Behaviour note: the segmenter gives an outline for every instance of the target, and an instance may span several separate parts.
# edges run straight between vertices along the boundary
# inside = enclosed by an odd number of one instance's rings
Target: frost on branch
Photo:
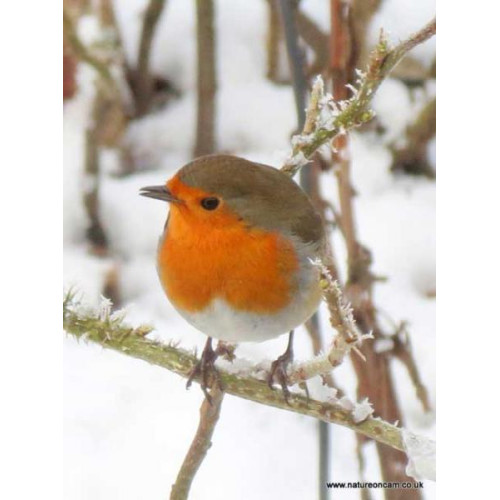
[[[309,161],[304,154],[300,149],[297,153],[293,154],[286,160],[285,164],[286,168],[299,170],[308,163],[309,163]],[[300,136],[296,136],[294,137],[298,137]]]
[[[302,133],[292,138],[292,152],[282,169],[286,173],[292,176],[303,166],[307,163],[311,155],[320,147],[335,136],[346,133],[346,131],[367,121],[373,117],[373,112],[369,111],[360,112],[361,106],[366,106],[368,102],[360,90],[365,84],[366,74],[358,70],[358,78],[356,87],[349,85],[352,95],[348,100],[336,101],[330,93],[325,92],[322,76],[317,76],[312,89],[308,107],[306,111],[306,121]]]
[[[370,402],[366,398],[359,403],[356,403],[354,408],[352,412],[353,418],[356,423],[362,422],[372,415],[374,410]]]
[[[357,80],[355,86],[351,87],[352,96],[347,100],[336,102],[324,90],[324,84],[321,77],[317,77],[314,83],[306,115],[306,121],[303,132],[295,141],[292,153],[281,170],[292,177],[296,174],[303,164],[302,154],[307,160],[320,147],[333,139],[338,135],[346,132],[371,120],[374,114],[370,108],[370,104],[379,86],[398,62],[414,47],[432,37],[436,31],[436,22],[435,18],[425,27],[394,47],[389,44],[382,31],[379,41],[372,52],[366,68],[364,72],[357,70]]]
[[[345,302],[338,282],[334,280],[328,268],[321,259],[316,259],[311,261],[313,265],[319,268],[321,274],[320,283],[324,299],[327,303],[330,314],[330,320],[333,327],[339,332],[339,336],[343,337],[344,341],[351,345],[351,348],[355,348],[357,343],[359,345],[363,340],[373,338],[371,332],[363,335],[356,326],[352,311],[351,305]]]
[[[295,365],[288,378],[291,385],[301,382],[316,376],[328,373],[334,368],[341,364],[347,355],[353,350],[364,359],[358,348],[364,340],[373,338],[372,333],[362,334],[356,326],[350,305],[345,302],[339,285],[332,277],[326,265],[319,258],[311,261],[313,265],[319,268],[321,275],[320,284],[324,299],[327,304],[330,315],[330,322],[337,332],[333,339],[327,352],[319,355],[306,362]]]
[[[77,301],[73,292],[69,291],[65,295],[63,303],[63,322],[64,328],[78,338],[85,338],[86,340],[106,342],[116,339],[122,340],[126,337],[132,335],[140,337],[144,337],[150,333],[153,329],[150,325],[141,325],[135,328],[131,327],[124,322],[125,318],[126,310],[112,311],[113,303],[108,299],[102,296],[98,307],[92,307]]]
[[[197,361],[193,354],[171,344],[167,344],[148,338],[148,334],[153,329],[146,325],[131,327],[126,324],[123,314],[110,313],[107,303],[96,309],[88,308],[76,302],[73,293],[67,293],[63,302],[63,326],[68,335],[101,345],[101,346],[164,368],[183,377],[188,377]],[[235,376],[223,369],[218,371],[227,393],[255,402],[308,416],[327,422],[344,426],[395,449],[403,451],[402,429],[380,419],[371,417],[371,408],[368,402],[354,403],[344,398],[337,398],[334,390],[327,401],[322,401],[292,393],[287,404],[279,392],[271,390],[266,383],[253,377],[242,376],[240,372],[245,370],[246,366],[243,362],[238,368],[239,374]],[[413,437],[418,442],[425,442],[424,438]]]
[[[110,299],[105,297],[101,295],[100,302],[98,310],[98,318],[102,321],[107,321],[110,319],[112,308],[112,303]]]
[[[436,480],[436,444],[433,440],[420,436],[414,434],[408,430],[402,429],[402,437],[404,446],[409,460],[406,469],[407,474],[417,479],[425,479]]]
[[[374,411],[372,406],[368,399],[366,398],[358,404],[354,402],[346,396],[338,399],[334,396],[329,398],[329,402],[336,404],[345,410],[350,412],[353,420],[356,424],[360,423],[372,416]]]

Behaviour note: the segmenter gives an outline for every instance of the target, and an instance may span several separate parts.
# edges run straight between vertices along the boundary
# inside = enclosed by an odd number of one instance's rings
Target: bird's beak
[[[180,203],[183,201],[173,195],[165,186],[148,186],[140,189],[140,195],[151,198],[159,200],[169,202]]]

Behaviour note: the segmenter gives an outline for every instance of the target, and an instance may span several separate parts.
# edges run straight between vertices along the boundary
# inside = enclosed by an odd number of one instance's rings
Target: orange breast
[[[174,305],[187,311],[194,312],[204,309],[213,298],[221,298],[238,310],[261,313],[271,313],[280,310],[290,302],[296,289],[296,271],[298,271],[298,259],[291,243],[284,238],[259,229],[249,228],[233,214],[222,211],[216,227],[207,219],[199,218],[182,205],[172,205],[167,230],[158,252],[158,267],[161,280],[167,295]]]

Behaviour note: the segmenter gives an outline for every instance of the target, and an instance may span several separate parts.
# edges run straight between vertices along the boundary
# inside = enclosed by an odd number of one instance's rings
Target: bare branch
[[[151,50],[155,32],[158,22],[165,6],[165,0],[150,0],[146,9],[144,16],[138,53],[137,67],[134,73],[134,91],[136,103],[136,111],[139,116],[143,115],[148,111],[153,91],[153,80],[151,76],[149,67]]]
[[[413,356],[410,337],[406,329],[406,324],[402,322],[398,331],[394,335],[390,337],[394,344],[394,348],[390,352],[402,362],[406,368],[416,391],[416,394],[422,405],[424,411],[428,412],[432,411],[432,407],[430,403],[427,389],[423,383],[417,365]]]
[[[304,42],[310,47],[314,54],[314,59],[307,69],[307,75],[309,76],[324,72],[327,67],[328,55],[328,35],[322,32],[318,25],[298,8],[296,9],[297,26],[299,33]]]
[[[196,141],[194,147],[194,155],[199,156],[213,153],[217,150],[216,139],[216,97],[217,87],[216,64],[216,56],[215,5],[214,0],[196,0],[197,46],[197,112]]]
[[[198,428],[187,454],[180,469],[171,491],[170,500],[184,500],[188,498],[189,492],[193,479],[208,451],[211,445],[211,441],[215,427],[218,421],[224,393],[215,382],[210,392],[211,399],[204,398],[200,410],[200,419]]]
[[[434,180],[436,176],[435,171],[428,161],[427,156],[427,148],[429,141],[436,135],[436,96],[426,103],[416,118],[414,122],[407,127],[405,133],[405,142],[403,146],[392,144],[390,148],[393,154],[393,161],[390,170],[395,172],[400,171],[410,174],[417,175],[423,175]]]
[[[95,255],[105,256],[108,252],[108,240],[101,221],[99,197],[99,172],[100,168],[99,153],[99,149],[96,136],[95,127],[89,127],[85,133],[85,163],[84,167],[87,183],[87,187],[83,194],[83,199],[84,205],[89,222],[86,232],[87,238],[91,246],[91,250]],[[99,101],[97,97],[95,98],[94,109]]]

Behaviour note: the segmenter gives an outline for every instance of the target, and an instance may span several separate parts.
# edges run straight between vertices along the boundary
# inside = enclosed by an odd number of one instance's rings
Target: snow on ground
[[[65,498],[76,500],[166,498],[196,427],[202,394],[197,386],[186,392],[184,380],[164,370],[65,336]],[[164,340],[179,340],[184,347],[201,349],[206,338],[183,321],[164,297],[154,269],[156,245],[166,216],[166,206],[137,196],[140,187],[163,182],[190,158],[194,127],[194,23],[192,2],[170,0],[161,21],[152,60],[155,69],[173,79],[184,95],[165,109],[134,123],[126,135],[145,170],[123,179],[103,174],[101,192],[103,221],[119,271],[121,291],[130,324],[146,323],[155,325],[154,336]],[[353,182],[359,195],[354,202],[361,240],[374,252],[374,272],[389,279],[376,287],[375,301],[393,321],[407,320],[418,364],[434,404],[435,356],[435,302],[429,295],[435,287],[434,224],[435,185],[431,181],[393,177],[388,173],[389,152],[373,135],[352,134]],[[227,396],[214,438],[214,443],[193,484],[192,499],[316,498],[317,487],[317,423],[310,419]],[[218,1],[219,55],[218,134],[220,149],[279,167],[289,151],[289,138],[296,125],[291,88],[273,86],[265,80],[265,2]],[[88,118],[92,86],[92,71],[79,68],[80,95],[65,105],[64,136],[64,287],[75,286],[89,303],[98,304],[104,274],[114,262],[89,256],[84,239],[86,217],[81,203],[83,128]],[[387,131],[386,141],[396,138],[418,105],[397,82],[385,82],[375,103],[377,114]],[[332,425],[332,466],[329,480],[360,480],[353,432]],[[424,415],[403,367],[394,362],[394,375],[407,426],[415,433],[434,436],[434,415]],[[135,57],[143,0],[117,0],[116,7],[128,56]],[[401,8],[395,0],[386,3],[376,22],[401,37],[432,15],[433,4],[430,0],[397,31]],[[272,359],[286,346],[286,336],[265,343],[240,345],[238,355],[258,361]],[[355,400],[355,377],[349,362],[336,370],[337,380]],[[380,478],[374,445],[364,449],[367,467],[363,478],[374,481]],[[302,329],[297,330],[296,357],[303,360],[311,354],[310,342]],[[307,11],[324,20],[324,6],[319,1],[303,0]],[[105,172],[111,172],[116,159],[113,152],[106,153]],[[359,499],[357,490],[343,490],[341,499]],[[330,194],[335,187],[332,180],[324,176],[323,191]],[[434,484],[426,482],[426,499],[434,498]],[[335,239],[338,258],[345,257],[343,246]],[[419,56],[428,61],[433,51],[427,47]],[[325,331],[331,333],[325,313],[321,319]],[[373,498],[382,498],[381,492],[372,490]]]

